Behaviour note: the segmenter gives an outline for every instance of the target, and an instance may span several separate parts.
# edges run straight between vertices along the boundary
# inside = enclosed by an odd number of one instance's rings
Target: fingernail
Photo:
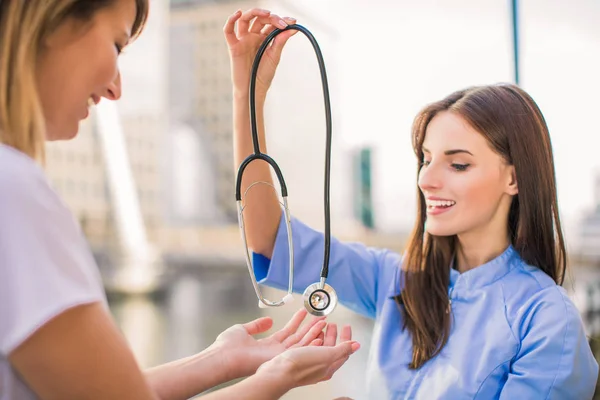
[[[359,343],[357,342],[352,342],[351,347],[353,352],[356,352],[361,347]]]
[[[278,26],[282,28],[286,28],[288,26],[285,21],[281,20],[278,21]]]

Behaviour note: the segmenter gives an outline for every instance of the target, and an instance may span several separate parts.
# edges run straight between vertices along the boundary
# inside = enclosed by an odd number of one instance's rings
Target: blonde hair
[[[0,142],[14,148],[43,163],[45,144],[45,124],[36,82],[36,74],[37,60],[45,38],[67,19],[74,17],[85,21],[90,20],[98,10],[114,4],[116,0],[0,0]],[[132,30],[132,36],[136,37],[142,30],[148,14],[148,0],[136,0],[137,10],[136,18]]]

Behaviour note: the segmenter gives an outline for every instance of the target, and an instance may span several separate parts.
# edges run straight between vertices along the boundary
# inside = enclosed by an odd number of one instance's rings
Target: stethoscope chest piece
[[[305,307],[310,314],[317,316],[327,316],[335,309],[338,299],[336,292],[331,286],[325,283],[324,286],[321,282],[317,282],[307,287],[303,294],[304,304]]]

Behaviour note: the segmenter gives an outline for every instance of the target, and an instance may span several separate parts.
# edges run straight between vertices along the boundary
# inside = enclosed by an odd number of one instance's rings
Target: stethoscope
[[[308,312],[317,316],[324,316],[330,314],[336,306],[338,301],[336,292],[330,285],[326,284],[329,269],[330,247],[330,200],[329,196],[330,180],[330,169],[332,125],[329,93],[326,72],[323,58],[318,43],[310,32],[301,25],[293,24],[282,30],[276,29],[268,35],[256,54],[252,68],[250,80],[250,106],[251,130],[254,152],[243,161],[238,169],[236,187],[236,199],[238,207],[238,217],[241,234],[245,249],[245,258],[254,289],[259,300],[258,304],[260,308],[277,307],[293,301],[294,261],[293,242],[291,224],[291,215],[288,207],[287,196],[287,188],[280,168],[272,158],[260,151],[256,118],[255,91],[257,73],[260,61],[267,47],[274,38],[283,31],[294,29],[300,31],[308,37],[316,53],[321,75],[325,107],[326,121],[326,142],[324,204],[325,226],[324,239],[324,258],[319,281],[308,286],[303,293],[304,305]],[[242,203],[241,192],[242,175],[245,169],[254,160],[261,160],[267,162],[273,169],[278,179],[280,186],[288,238],[289,256],[289,280],[287,293],[281,300],[274,302],[263,297],[254,273],[254,270],[247,243],[243,214],[244,207]],[[267,182],[253,182],[246,190],[244,198],[250,188],[257,184]]]

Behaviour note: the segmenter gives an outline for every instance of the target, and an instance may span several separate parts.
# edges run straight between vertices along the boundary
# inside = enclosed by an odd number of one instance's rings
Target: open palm
[[[308,313],[302,308],[292,317],[285,327],[269,336],[257,340],[253,335],[261,334],[269,330],[273,324],[272,319],[268,317],[260,318],[245,324],[238,324],[226,330],[218,336],[213,346],[221,350],[223,354],[230,358],[226,363],[235,367],[237,376],[247,376],[252,374],[265,362],[270,360],[288,349],[297,347],[326,345],[331,346],[335,345],[337,337],[337,328],[335,324],[330,324],[325,334],[323,330],[327,325],[323,317],[315,318],[300,328],[300,326]],[[345,327],[339,340],[351,340],[351,332],[349,327]]]

